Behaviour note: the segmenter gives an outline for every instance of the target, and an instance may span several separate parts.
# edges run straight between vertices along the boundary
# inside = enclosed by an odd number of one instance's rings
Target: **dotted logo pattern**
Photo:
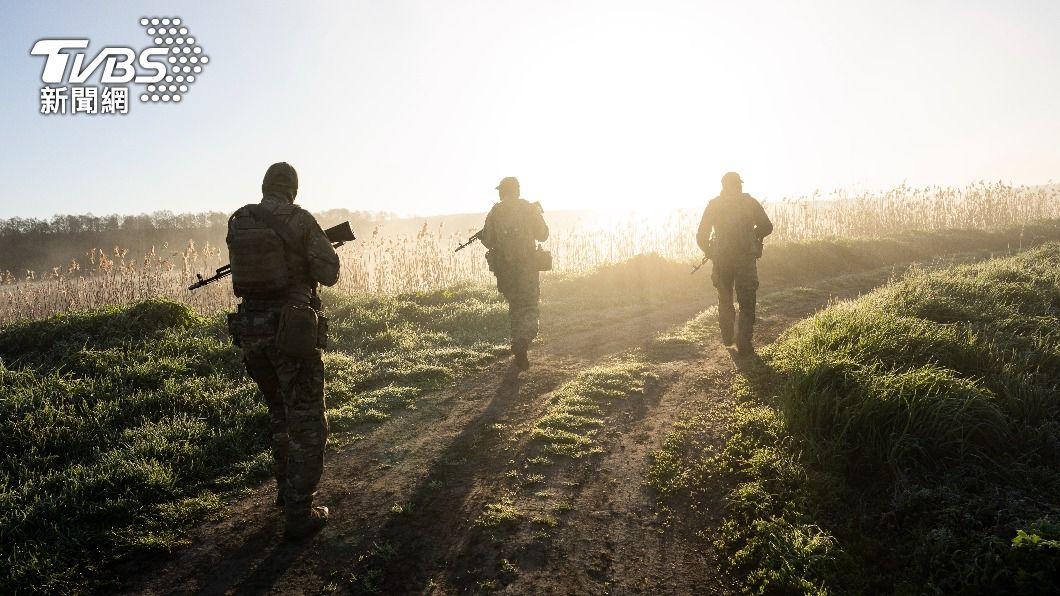
[[[139,22],[153,42],[154,46],[168,49],[168,70],[163,80],[146,86],[146,92],[140,95],[141,102],[180,102],[183,96],[209,61],[195,37],[191,36],[190,31],[180,18],[142,17]]]

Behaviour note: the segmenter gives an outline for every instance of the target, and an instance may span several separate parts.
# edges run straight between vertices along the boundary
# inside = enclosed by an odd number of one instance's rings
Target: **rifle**
[[[694,274],[707,263],[710,259],[710,255],[705,255],[701,261],[696,265],[693,268],[689,274]]]
[[[481,239],[481,237],[485,230],[483,228],[470,237],[467,242],[461,244],[456,248],[454,252],[458,252],[463,249],[467,247],[476,241]]]
[[[334,248],[342,247],[346,242],[356,240],[354,233],[351,228],[349,222],[347,221],[327,229],[324,232]],[[230,264],[227,264],[215,270],[215,275],[205,279],[201,274],[196,274],[197,281],[187,288],[191,291],[219,280],[231,274],[231,269]]]

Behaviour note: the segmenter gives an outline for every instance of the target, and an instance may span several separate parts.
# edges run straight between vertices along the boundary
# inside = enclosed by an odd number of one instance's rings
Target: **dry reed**
[[[911,188],[904,185],[886,192],[850,194],[843,191],[765,204],[776,227],[770,242],[835,237],[879,237],[903,231],[993,227],[1060,217],[1060,204],[1055,187],[1029,187],[980,182],[961,188]],[[192,241],[181,251],[175,253],[164,246],[134,260],[125,249],[92,250],[80,258],[46,272],[0,273],[0,323],[113,304],[127,304],[155,297],[168,297],[186,302],[204,314],[232,308],[236,301],[227,282],[213,284],[191,293],[186,290],[197,272],[208,274],[223,264],[222,250],[207,244],[198,249]],[[492,279],[484,259],[484,249],[477,243],[456,254],[452,250],[475,230],[446,230],[443,223],[431,229],[425,224],[415,235],[385,236],[377,229],[367,237],[340,249],[343,265],[337,288],[346,293],[395,293],[434,289],[464,282],[486,282]],[[649,251],[674,259],[693,259],[697,253],[694,237],[699,211],[680,210],[647,216],[640,214],[555,229],[546,246],[553,252],[556,271],[578,272]]]

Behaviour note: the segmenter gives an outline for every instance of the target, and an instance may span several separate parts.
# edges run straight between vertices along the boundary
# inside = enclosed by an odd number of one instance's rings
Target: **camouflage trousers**
[[[325,413],[323,362],[320,353],[306,357],[292,357],[277,351],[273,336],[242,337],[244,360],[248,373],[262,391],[269,412],[270,420],[273,469],[279,492],[285,499],[288,511],[309,510],[322,473],[324,450],[328,433],[328,426]]]
[[[508,303],[512,338],[513,343],[524,342],[528,344],[537,336],[539,327],[540,275],[538,271],[516,270],[497,273],[497,287]]]
[[[714,286],[718,292],[718,317],[723,339],[727,345],[735,338],[749,343],[752,339],[754,323],[756,319],[756,296],[759,285],[757,270],[757,261],[753,256],[743,259],[714,261],[711,278]],[[734,325],[737,321],[737,314],[733,302],[734,294],[739,307],[738,323],[734,332]]]

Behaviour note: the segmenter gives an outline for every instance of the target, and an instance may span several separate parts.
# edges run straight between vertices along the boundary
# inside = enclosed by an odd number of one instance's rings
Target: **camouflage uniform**
[[[310,354],[294,356],[277,349],[276,333],[280,313],[287,304],[308,304],[319,311],[320,301],[316,294],[317,284],[334,285],[338,279],[339,259],[330,242],[312,215],[293,204],[297,189],[297,174],[286,163],[270,166],[262,185],[263,197],[260,203],[289,229],[290,236],[305,252],[283,251],[289,279],[286,291],[278,295],[245,295],[239,309],[242,322],[238,339],[241,346],[247,371],[261,390],[269,410],[274,474],[278,490],[277,503],[286,506],[288,529],[311,515],[314,494],[322,472],[324,451],[328,430],[325,414],[323,362],[319,348]],[[236,212],[229,221],[230,247],[232,232],[241,217],[251,217],[246,207]]]
[[[713,264],[711,280],[718,292],[719,306],[719,321],[723,342],[730,346],[734,339],[734,323],[737,317],[733,303],[734,293],[739,306],[739,319],[735,331],[735,340],[741,352],[752,350],[753,325],[755,321],[756,294],[759,284],[757,272],[757,260],[761,255],[763,238],[772,232],[773,226],[760,203],[748,194],[742,192],[742,181],[736,173],[727,173],[723,179],[723,189],[721,194],[709,202],[703,214],[697,235],[697,243],[704,252],[711,257]]]
[[[501,193],[501,200],[488,213],[480,238],[481,242],[489,251],[487,258],[497,279],[497,288],[509,304],[513,352],[525,362],[525,352],[538,333],[540,288],[540,274],[533,263],[533,254],[536,249],[536,242],[547,241],[549,230],[539,206],[520,198],[518,181],[514,178],[505,178],[497,188]]]

